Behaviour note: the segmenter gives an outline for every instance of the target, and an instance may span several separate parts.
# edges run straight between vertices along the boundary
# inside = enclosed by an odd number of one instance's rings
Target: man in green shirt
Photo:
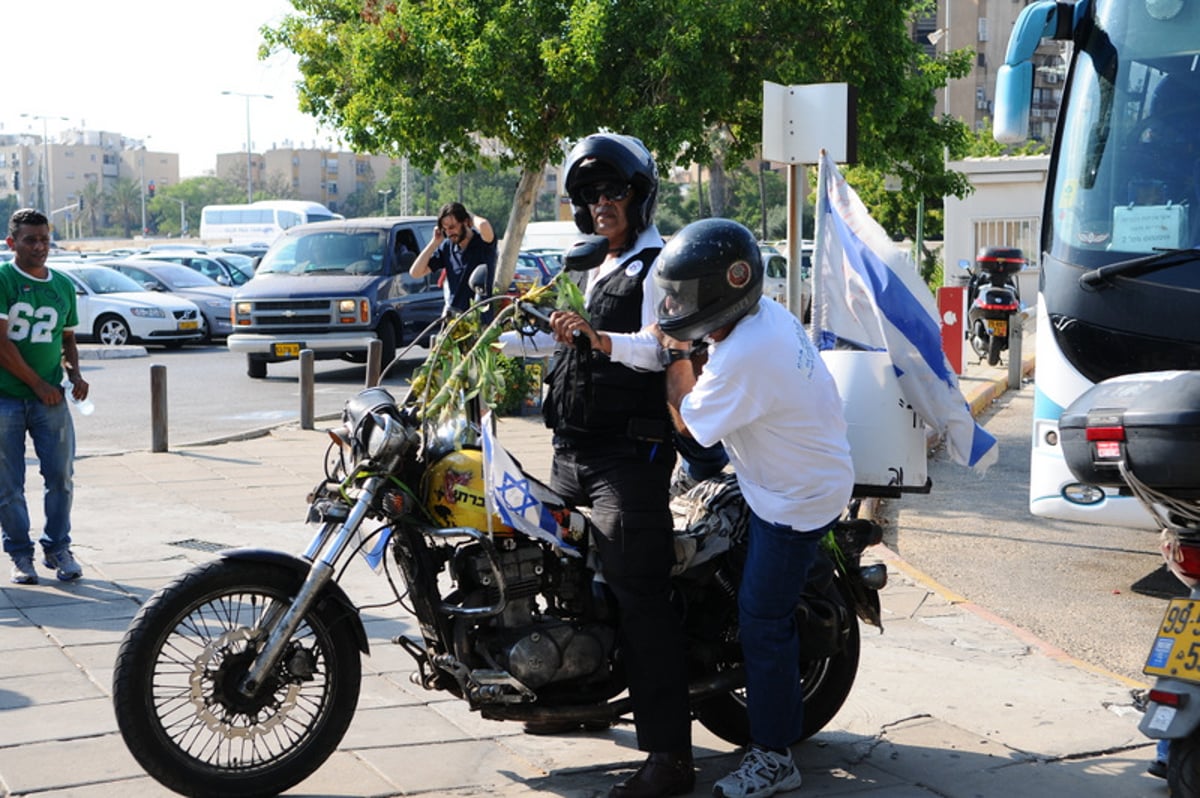
[[[34,209],[20,209],[11,216],[7,241],[15,260],[0,266],[0,525],[4,551],[13,559],[12,582],[31,585],[39,581],[33,562],[35,548],[30,536],[30,519],[25,498],[25,463],[26,435],[32,440],[44,483],[45,531],[40,539],[46,567],[54,569],[59,580],[68,581],[80,578],[82,570],[70,551],[70,517],[75,441],[73,424],[63,390],[64,365],[76,399],[86,399],[89,386],[80,373],[78,352],[73,329],[78,323],[76,292],[68,277],[49,271],[46,262],[51,242],[47,216]]]

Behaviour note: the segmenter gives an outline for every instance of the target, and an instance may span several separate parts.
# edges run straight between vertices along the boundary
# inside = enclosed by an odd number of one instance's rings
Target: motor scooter
[[[1092,387],[1065,409],[1060,419],[1059,432],[1067,465],[1080,483],[1063,487],[1082,501],[1103,499],[1100,487],[1116,488],[1137,498],[1161,529],[1160,548],[1169,569],[1190,589],[1189,597],[1171,599],[1150,648],[1143,672],[1155,679],[1139,729],[1152,740],[1170,740],[1166,774],[1171,798],[1200,798],[1200,434],[1200,371],[1164,371],[1129,374],[1106,380]]]
[[[1020,300],[1015,275],[1024,268],[1027,262],[1021,249],[1000,247],[984,247],[979,250],[974,266],[966,266],[970,274],[967,296],[968,311],[966,335],[979,360],[986,358],[989,365],[999,365],[1000,353],[1008,349],[1010,320],[1020,309]]]

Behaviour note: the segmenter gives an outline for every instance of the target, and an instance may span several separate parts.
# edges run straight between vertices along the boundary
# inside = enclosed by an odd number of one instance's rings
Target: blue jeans
[[[801,599],[810,569],[818,555],[818,546],[828,527],[803,532],[781,525],[767,522],[750,512],[747,558],[738,595],[740,635],[745,662],[747,702],[751,741],[774,750],[787,748],[801,736],[803,725],[803,689],[800,676],[800,640],[794,612]]]
[[[45,530],[39,542],[46,554],[57,554],[70,547],[70,515],[73,491],[73,462],[75,454],[75,438],[73,424],[66,400],[50,408],[38,400],[0,397],[0,523],[4,551],[12,557],[34,554],[34,546],[30,536],[30,518],[25,498],[26,434],[32,439],[44,485]]]

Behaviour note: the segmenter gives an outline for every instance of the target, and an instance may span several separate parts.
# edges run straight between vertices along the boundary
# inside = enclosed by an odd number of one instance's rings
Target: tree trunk
[[[712,217],[724,217],[726,213],[728,189],[728,177],[725,171],[723,155],[719,153],[714,153],[714,159],[709,168],[709,204]]]
[[[512,281],[518,254],[526,227],[532,216],[536,199],[536,193],[544,178],[545,163],[541,163],[535,170],[526,168],[522,170],[498,259],[497,270],[494,283],[496,292],[503,292]]]

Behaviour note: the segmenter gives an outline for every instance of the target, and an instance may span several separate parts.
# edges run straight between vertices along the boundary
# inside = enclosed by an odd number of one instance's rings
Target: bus
[[[296,200],[262,200],[247,204],[211,205],[202,208],[200,228],[200,238],[207,242],[226,241],[231,244],[271,243],[286,229],[300,224],[344,218],[319,203]]]
[[[1025,7],[1012,32],[1004,65],[998,72],[994,114],[995,138],[1003,143],[1027,140],[1031,104],[1052,101],[1052,90],[1062,86],[1060,114],[1052,148],[1039,247],[1041,273],[1037,306],[1036,364],[1029,505],[1036,516],[1141,528],[1158,528],[1134,498],[1114,490],[1082,485],[1069,473],[1060,444],[1058,422],[1064,408],[1089,387],[1109,377],[1136,372],[1200,368],[1200,115],[1200,3],[1177,0],[1080,0],[1074,4],[1041,0]],[[1069,55],[1055,53],[1036,52],[1041,42],[1070,42]],[[1046,77],[1035,95],[1034,77],[1040,71]]]

